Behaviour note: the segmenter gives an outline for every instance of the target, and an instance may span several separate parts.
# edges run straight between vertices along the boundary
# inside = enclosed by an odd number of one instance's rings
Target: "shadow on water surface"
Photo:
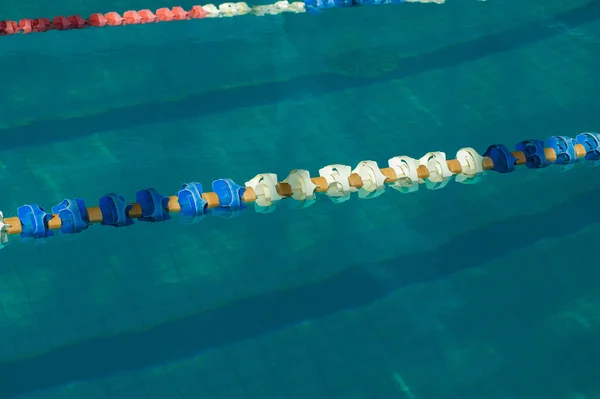
[[[454,237],[448,242],[429,251],[381,261],[374,266],[385,273],[386,278],[384,282],[364,267],[351,267],[325,281],[242,299],[222,307],[180,319],[168,321],[145,330],[95,338],[50,350],[49,352],[24,359],[0,363],[0,373],[4,382],[0,385],[0,397],[4,398],[49,388],[72,381],[97,379],[124,371],[155,366],[193,356],[204,351],[261,335],[312,319],[320,318],[339,311],[366,306],[406,286],[440,279],[467,269],[477,267],[499,254],[525,247],[537,241],[569,235],[600,221],[600,216],[590,198],[600,197],[600,188],[575,197],[542,213],[534,215],[523,215],[488,225]],[[588,218],[563,218],[560,229],[538,228],[533,233],[527,229],[515,229],[515,226],[545,226],[555,220],[555,215],[571,213],[573,209],[577,209]],[[465,243],[478,250],[464,250]]]
[[[194,118],[242,108],[269,105],[307,95],[317,96],[409,77],[430,71],[452,67],[496,54],[505,52],[561,34],[560,30],[552,29],[539,22],[534,22],[514,29],[480,37],[472,40],[447,46],[433,51],[399,59],[397,64],[402,67],[376,76],[351,76],[332,73],[325,73],[303,76],[284,81],[267,82],[260,84],[236,87],[213,91],[165,102],[141,104],[106,111],[99,114],[69,118],[37,121],[29,124],[1,129],[0,133],[3,137],[2,148],[7,149],[71,139],[114,130],[115,126],[114,121],[119,120],[119,128],[125,129],[139,126],[142,119],[148,124],[157,123],[166,123],[187,118]],[[592,1],[586,5],[569,11],[545,21],[549,23],[553,22],[574,27],[597,20],[600,16],[600,1]],[[394,52],[398,50],[381,48],[382,52]],[[31,142],[31,137],[36,137],[35,141]],[[311,87],[313,92],[306,93]],[[136,115],[144,115],[138,119]]]

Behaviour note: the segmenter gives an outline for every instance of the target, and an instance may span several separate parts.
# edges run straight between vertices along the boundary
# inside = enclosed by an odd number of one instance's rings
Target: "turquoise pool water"
[[[247,210],[233,220],[209,216],[199,224],[139,223],[124,229],[96,226],[75,237],[51,237],[42,246],[13,242],[0,253],[0,398],[40,398],[381,399],[600,399],[600,298],[595,247],[600,228],[598,168],[578,165],[566,172],[555,166],[541,171],[521,170],[509,175],[490,174],[478,185],[449,184],[445,189],[404,195],[390,190],[376,199],[334,204],[325,199],[307,209],[294,209],[286,201],[266,215]],[[0,37],[2,100],[0,104],[0,210],[10,217],[21,204],[35,202],[48,209],[66,197],[82,196],[90,203],[112,191],[132,199],[137,189],[151,186],[168,195],[176,192],[182,183],[230,177],[240,184],[260,172],[277,172],[282,179],[293,168],[317,169],[333,163],[353,165],[367,158],[384,164],[395,155],[418,157],[435,149],[452,154],[468,145],[481,151],[497,141],[511,147],[520,140],[598,130],[600,47],[600,1],[451,0],[443,5],[407,5],[335,10],[320,14],[238,18]],[[0,5],[2,19],[173,6],[159,1],[30,2]]]

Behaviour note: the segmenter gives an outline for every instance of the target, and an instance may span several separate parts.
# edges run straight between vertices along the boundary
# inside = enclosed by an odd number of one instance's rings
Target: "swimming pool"
[[[577,165],[567,172],[558,168],[487,175],[480,185],[449,184],[442,190],[423,190],[407,195],[391,192],[370,201],[354,198],[340,205],[323,200],[307,209],[292,209],[287,201],[267,215],[247,212],[233,219],[206,218],[196,224],[135,224],[125,229],[93,228],[74,236],[50,237],[44,245],[14,244],[0,253],[0,397],[143,398],[323,398],[593,398],[600,395],[594,372],[598,355],[598,271],[592,267],[590,248],[599,228],[593,199],[597,193],[596,168]],[[1,37],[4,103],[0,106],[2,147],[0,176],[6,188],[0,207],[9,216],[23,203],[57,204],[63,197],[94,200],[111,191],[131,198],[138,189],[151,186],[163,193],[174,193],[182,183],[230,177],[240,184],[257,173],[273,171],[283,177],[295,167],[314,171],[333,162],[354,165],[365,159],[385,160],[396,155],[420,156],[435,149],[450,154],[467,145],[482,151],[496,141],[510,146],[525,139],[576,134],[596,128],[599,15],[597,2],[533,2],[456,0],[440,5],[405,5],[328,10],[322,14],[232,18]],[[25,4],[6,10],[6,19],[159,7],[165,4],[88,2],[79,4]]]

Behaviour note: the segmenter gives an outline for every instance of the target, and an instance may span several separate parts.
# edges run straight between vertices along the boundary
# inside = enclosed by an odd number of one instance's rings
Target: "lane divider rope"
[[[448,160],[445,153],[437,151],[429,152],[418,159],[398,155],[388,160],[388,167],[380,168],[374,160],[361,161],[355,168],[346,165],[332,164],[320,169],[318,177],[311,177],[309,170],[295,169],[281,183],[275,173],[260,173],[241,186],[226,177],[212,182],[212,191],[204,192],[202,184],[196,182],[184,183],[176,195],[164,196],[151,187],[136,192],[135,202],[126,202],[123,196],[116,194],[108,194],[100,198],[98,206],[87,207],[82,198],[65,199],[47,212],[37,204],[24,205],[18,208],[16,216],[5,218],[0,211],[0,246],[7,245],[9,235],[19,235],[22,241],[43,240],[58,231],[64,234],[80,233],[93,224],[121,227],[131,225],[135,219],[146,222],[159,222],[169,219],[171,213],[181,213],[184,223],[197,222],[210,213],[221,216],[235,216],[249,204],[253,204],[256,211],[263,213],[272,212],[281,200],[289,198],[295,200],[300,207],[308,207],[321,197],[326,196],[336,203],[345,202],[355,193],[361,198],[368,199],[380,196],[390,187],[405,194],[416,191],[423,184],[429,189],[442,189],[452,178],[460,183],[471,184],[480,182],[486,171],[505,173],[513,172],[516,166],[523,165],[530,169],[538,169],[553,165],[561,165],[567,169],[580,161],[596,165],[600,162],[600,134],[585,132],[574,137],[554,136],[546,140],[527,140],[517,143],[515,151],[510,151],[506,146],[499,144],[490,145],[481,156],[471,147],[458,150],[455,159]]]
[[[45,18],[22,19],[18,21],[8,20],[0,21],[0,36],[6,36],[20,33],[25,34],[47,32],[53,30],[67,30],[89,28],[96,28],[178,21],[194,19],[231,17],[249,15],[259,16],[274,15],[285,13],[305,13],[316,14],[325,9],[355,7],[360,6],[411,3],[427,3],[442,4],[446,0],[306,0],[302,2],[289,2],[285,0],[271,4],[250,6],[244,2],[229,2],[218,5],[208,4],[203,6],[197,5],[188,10],[178,6],[170,8],[163,7],[155,11],[149,9],[125,11],[122,15],[116,12],[98,13],[92,14],[86,19],[79,15],[63,16],[57,16],[51,19]]]

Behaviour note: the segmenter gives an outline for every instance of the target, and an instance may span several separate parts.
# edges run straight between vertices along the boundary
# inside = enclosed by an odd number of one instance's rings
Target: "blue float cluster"
[[[594,133],[582,133],[573,138],[562,136],[555,136],[551,137],[545,141],[537,140],[528,140],[520,142],[516,145],[516,151],[524,152],[526,161],[526,167],[532,169],[544,168],[549,165],[543,148],[552,148],[556,153],[557,159],[551,163],[564,165],[571,164],[577,161],[575,149],[575,144],[581,144],[586,150],[585,160],[596,161],[600,159],[600,134]],[[494,165],[493,170],[500,173],[509,173],[515,170],[515,166],[516,158],[506,146],[498,144],[489,147],[483,155],[491,159]]]
[[[37,204],[26,205],[20,206],[17,210],[17,216],[22,226],[21,238],[27,240],[44,238],[54,235],[53,231],[49,229],[48,223],[54,214],[58,215],[61,220],[61,232],[67,234],[76,234],[88,228],[91,224],[87,209],[84,200],[80,198],[66,199],[52,208],[52,212],[48,213]],[[219,207],[212,209],[211,213],[223,216],[231,215],[240,210],[245,208],[242,198],[246,189],[229,179],[220,179],[213,182],[212,189],[219,199]],[[107,194],[99,199],[99,206],[103,219],[100,224],[117,227],[123,227],[133,224],[134,220],[129,215],[133,205],[125,201],[124,197],[116,194]],[[139,190],[136,194],[136,202],[141,208],[141,216],[137,220],[151,222],[157,222],[168,220],[170,216],[168,208],[169,198],[160,194],[153,188]],[[207,201],[202,197],[203,189],[201,183],[192,182],[183,184],[177,195],[184,221],[189,222],[201,217],[209,212]]]
[[[324,9],[334,8],[351,7],[366,5],[399,4],[407,2],[407,0],[304,0],[305,6],[308,13],[315,14],[319,13],[319,12]]]

